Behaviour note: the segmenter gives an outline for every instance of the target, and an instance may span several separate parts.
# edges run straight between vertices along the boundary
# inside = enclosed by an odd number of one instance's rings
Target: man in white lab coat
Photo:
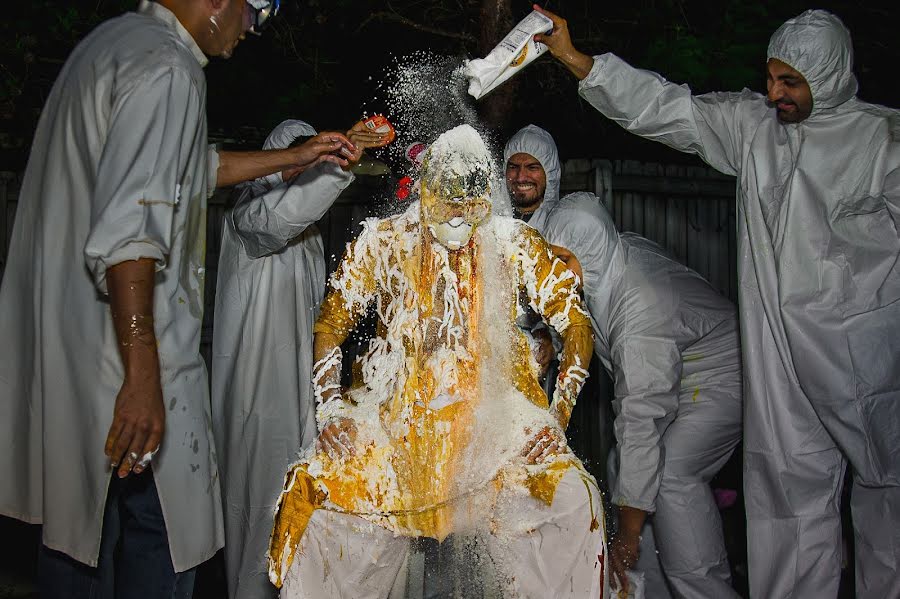
[[[303,171],[288,169],[240,186],[238,198],[224,225],[217,280],[212,371],[212,418],[223,491],[225,538],[225,566],[229,597],[242,599],[277,597],[277,589],[269,582],[265,557],[276,503],[288,465],[295,461],[299,450],[317,437],[311,377],[313,326],[325,289],[326,267],[322,237],[315,225],[354,178],[351,172],[328,162]],[[264,142],[264,149],[283,149],[317,133],[308,123],[289,119],[278,125]],[[359,148],[383,146],[387,135],[369,132],[360,122],[346,136]]]
[[[207,141],[205,64],[208,56],[229,56],[248,28],[258,29],[274,5],[265,0],[142,0],[137,10],[100,25],[78,45],[62,69],[44,108],[23,180],[0,300],[0,436],[7,444],[0,461],[0,514],[43,525],[40,580],[42,597],[180,597],[191,595],[194,567],[213,555],[224,542],[215,449],[211,439],[206,370],[198,351],[203,307],[206,201],[210,189],[321,160],[347,161],[330,154],[340,148],[352,155],[353,145],[341,134],[331,134],[293,151],[241,154],[211,151]]]

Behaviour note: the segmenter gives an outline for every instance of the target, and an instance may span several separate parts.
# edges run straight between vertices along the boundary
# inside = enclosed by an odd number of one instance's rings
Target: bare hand
[[[528,464],[535,464],[543,462],[546,459],[564,450],[567,445],[565,439],[560,437],[559,432],[555,429],[545,425],[527,444],[520,455],[525,458]]]
[[[551,250],[558,259],[565,263],[566,267],[577,275],[579,279],[579,292],[583,284],[583,272],[579,259],[570,251],[565,247],[554,245],[550,245]]]
[[[292,149],[294,165],[284,170],[282,176],[284,180],[290,179],[311,167],[322,162],[330,162],[345,168],[349,166],[349,160],[361,152],[345,135],[335,132],[323,132],[311,138],[302,144]]]
[[[326,425],[320,434],[316,442],[316,447],[317,451],[324,451],[334,460],[339,460],[345,457],[355,455],[355,450],[354,445],[357,434],[357,430],[353,420],[346,418],[341,418]]]
[[[629,593],[629,583],[627,575],[627,571],[633,569],[638,559],[640,537],[635,535],[620,532],[613,537],[610,549],[610,564],[612,571],[614,577],[618,580],[620,592]]]
[[[540,367],[539,377],[545,376],[549,366],[555,356],[551,334],[547,328],[540,328],[535,330],[531,333],[534,339],[537,343],[537,348],[534,354],[535,359]]]
[[[552,55],[565,65],[579,79],[584,79],[590,72],[593,65],[593,59],[574,48],[568,28],[566,20],[561,17],[534,4],[533,9],[550,18],[553,23],[553,30],[548,34],[535,34],[534,40],[547,46]]]
[[[143,458],[159,448],[165,430],[165,412],[159,375],[135,382],[127,376],[116,398],[113,420],[109,430],[105,446],[105,453],[112,467],[118,466],[118,477],[123,478],[133,472],[138,474],[144,470],[150,461]]]
[[[366,126],[364,121],[360,119],[347,133],[347,137],[353,144],[362,149],[375,148],[384,147],[390,143],[390,132],[379,133],[371,130]]]

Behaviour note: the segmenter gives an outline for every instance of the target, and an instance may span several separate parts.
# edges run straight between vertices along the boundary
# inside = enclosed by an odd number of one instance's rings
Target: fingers
[[[153,458],[159,450],[162,438],[162,431],[157,429],[149,432],[143,445],[141,456],[132,470],[138,475],[147,468]]]
[[[377,133],[366,130],[362,132],[357,132],[353,131],[349,132],[348,137],[351,142],[357,146],[363,146],[364,148],[373,147],[381,147],[387,145],[389,142],[389,134],[385,133]]]
[[[125,450],[123,449],[117,451],[118,441],[124,430],[124,422],[115,415],[113,421],[110,427],[104,449],[104,453],[110,460],[110,466],[113,467],[117,466],[122,453]]]
[[[149,466],[152,460],[158,452],[160,447],[158,444],[155,448],[145,453],[139,460],[137,464],[134,469],[135,474],[139,474]]]
[[[120,479],[128,476],[137,464],[142,454],[144,453],[143,448],[147,438],[146,432],[137,427],[132,437],[126,453],[121,463],[117,473]]]
[[[325,141],[323,142],[317,142],[310,145],[309,148],[312,154],[316,156],[340,151],[341,149],[346,147],[341,142],[335,141]]]
[[[629,582],[626,571],[621,562],[611,555],[611,568],[613,572],[613,575],[618,582],[619,592],[627,595],[629,591]]]
[[[544,427],[523,450],[520,455],[524,457],[527,463],[532,464],[537,464],[558,453],[566,447],[565,441],[558,438],[554,432],[548,427]]]
[[[533,4],[533,9],[549,18],[553,22],[554,26],[554,33],[560,26],[564,26],[566,23],[565,19],[554,13],[550,11],[543,8],[537,4]]]
[[[121,478],[127,477],[133,470],[137,475],[147,467],[160,446],[163,433],[163,425],[155,423],[151,420],[144,420],[134,424],[126,423],[113,444],[113,449],[110,455],[111,467],[118,466],[117,475]]]
[[[633,569],[637,561],[637,554],[629,548],[625,540],[621,537],[617,535],[612,541],[610,551],[610,562],[614,575],[618,580],[621,591],[627,593],[629,590],[629,580],[627,574],[629,570]]]
[[[111,468],[123,467],[125,457],[134,435],[134,426],[128,422],[123,422],[122,427],[120,432],[114,441],[112,449],[109,455]]]
[[[334,142],[349,146],[352,146],[352,144],[348,138],[343,134],[336,132],[323,132],[311,139],[315,140],[319,140],[324,141],[331,143],[335,143]]]
[[[314,164],[317,164],[321,162],[330,162],[336,164],[342,168],[348,166],[348,160],[340,157],[333,154],[325,154],[318,157]]]
[[[352,425],[345,424],[331,423],[323,429],[317,441],[317,451],[323,451],[327,454],[334,460],[339,460],[346,456],[353,456],[356,454],[354,443],[356,434],[355,429]]]
[[[530,464],[535,464],[539,456],[542,455],[549,441],[546,437],[539,437],[531,448],[531,451],[526,456],[526,462]]]

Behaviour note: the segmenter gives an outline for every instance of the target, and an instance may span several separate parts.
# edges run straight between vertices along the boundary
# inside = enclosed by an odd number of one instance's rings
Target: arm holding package
[[[742,144],[742,125],[755,124],[767,110],[764,96],[746,89],[738,93],[717,92],[693,96],[688,86],[673,84],[654,72],[634,68],[615,55],[608,53],[594,57],[593,67],[587,77],[579,83],[579,94],[599,111],[632,133],[663,143],[677,150],[699,155],[704,161],[725,174],[736,175],[741,166]]]
[[[252,258],[259,258],[282,250],[287,244],[324,215],[340,194],[355,179],[352,174],[331,163],[323,163],[305,171],[289,182],[283,182],[269,190],[256,183],[243,186],[240,197],[237,201],[230,217],[247,255]]]
[[[316,416],[317,425],[320,431],[329,423],[345,416],[346,404],[342,398],[340,382],[342,359],[340,346],[355,327],[360,318],[364,316],[376,293],[374,270],[378,246],[378,225],[371,221],[365,221],[363,231],[355,241],[350,244],[341,262],[329,282],[329,288],[321,308],[320,315],[314,326],[314,355],[313,378],[314,394],[317,403]]]
[[[620,449],[620,474],[613,492],[613,503],[622,506],[627,506],[649,512],[655,511],[655,499],[658,493],[662,470],[662,435],[657,423],[677,412],[683,360],[672,327],[678,302],[669,283],[664,280],[651,280],[643,273],[627,273],[621,284],[618,305],[612,306],[609,331],[614,383],[615,433]]]
[[[114,97],[107,139],[99,162],[91,214],[91,229],[84,248],[84,259],[98,289],[105,294],[107,290],[106,279],[107,269],[121,262],[149,258],[155,261],[157,271],[165,268],[172,241],[174,213],[179,202],[192,200],[180,197],[180,183],[190,157],[199,148],[206,150],[206,139],[200,139],[203,119],[201,96],[189,74],[177,67],[169,66],[149,72]]]
[[[578,282],[577,276],[552,254],[549,244],[533,229],[523,227],[530,256],[534,263],[533,268],[525,270],[526,288],[533,307],[561,336],[563,345],[560,360],[559,374],[552,403],[550,407],[564,431],[567,426],[578,395],[588,375],[587,369],[593,350],[593,338],[589,318],[577,290]]]

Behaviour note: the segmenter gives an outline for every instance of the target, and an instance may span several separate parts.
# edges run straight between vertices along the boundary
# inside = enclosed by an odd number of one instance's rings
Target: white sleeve
[[[308,227],[320,219],[354,178],[352,174],[331,163],[324,163],[302,173],[291,182],[283,183],[260,195],[257,185],[249,185],[245,187],[231,214],[232,223],[247,255],[252,258],[258,258],[279,251]]]
[[[594,65],[588,76],[579,83],[579,94],[602,113],[632,133],[663,143],[677,150],[696,154],[713,167],[726,174],[736,175],[740,167],[742,142],[741,130],[745,120],[759,119],[767,110],[763,96],[746,89],[739,93],[727,93],[719,92],[693,96],[688,86],[673,84],[654,72],[634,68],[612,53],[594,57]]]
[[[207,154],[207,164],[208,172],[207,179],[208,197],[212,197],[217,188],[218,178],[218,170],[220,163],[220,159],[218,150],[215,144],[209,144]]]
[[[615,433],[619,445],[620,473],[613,494],[614,503],[653,512],[661,478],[664,457],[659,422],[677,411],[682,373],[682,356],[674,332],[678,300],[677,295],[663,276],[649,276],[645,273],[634,273],[635,265],[630,265],[619,293],[619,305],[614,306],[611,314],[609,331],[614,383]]]
[[[205,118],[200,94],[189,74],[178,68],[173,67],[147,75],[114,98],[107,137],[98,166],[94,196],[92,200],[91,228],[84,249],[84,259],[98,289],[105,294],[107,269],[121,262],[143,258],[155,259],[158,271],[165,267],[172,241],[174,215],[179,198],[180,186],[193,153],[197,151],[196,143]]]

